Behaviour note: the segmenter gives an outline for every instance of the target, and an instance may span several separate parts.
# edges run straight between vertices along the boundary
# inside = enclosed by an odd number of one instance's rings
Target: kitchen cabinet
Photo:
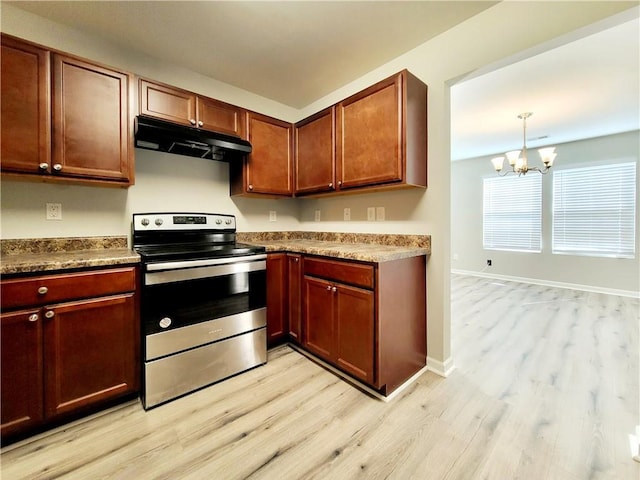
[[[1,121],[2,147],[2,174],[18,180],[24,180],[126,187],[133,183],[134,176],[131,122],[129,112],[130,74],[95,64],[4,35],[2,35],[2,117]]]
[[[246,125],[247,139],[252,145],[252,152],[241,162],[234,162],[230,164],[231,190],[231,195],[273,197],[292,196],[293,192],[292,183],[292,156],[293,145],[292,134],[293,126],[289,123],[252,112],[248,112],[246,118]]]
[[[340,102],[332,107],[296,123],[295,181],[295,192],[296,196],[348,193],[427,186],[427,86],[409,72],[404,70]]]
[[[0,282],[2,313],[0,320],[2,347],[1,381],[2,389],[1,423],[0,430],[3,439],[61,419],[67,419],[139,390],[139,333],[136,290],[136,267],[120,267],[89,271],[4,279]]]
[[[139,114],[176,123],[235,136],[242,136],[242,121],[244,113],[241,108],[216,100],[183,90],[140,78],[139,83]]]
[[[302,306],[301,302],[302,296],[301,290],[303,257],[299,254],[287,254],[287,286],[288,288],[286,297],[287,301],[287,313],[289,332],[289,338],[296,343],[301,343],[302,339],[302,329],[301,324],[302,314],[301,310]]]
[[[335,149],[335,107],[332,107],[295,124],[295,192],[296,196],[321,192],[330,192],[336,190]]]
[[[2,35],[0,60],[1,64],[0,100],[1,110],[1,145],[2,171],[15,172],[38,173],[40,164],[50,165],[51,152],[50,57],[49,52],[43,48]]]
[[[421,256],[379,263],[365,263],[311,256],[303,256],[302,306],[303,348],[386,396],[426,365],[426,256]]]
[[[268,346],[273,346],[284,341],[288,332],[287,315],[287,255],[283,253],[273,253],[267,255],[267,340]]]

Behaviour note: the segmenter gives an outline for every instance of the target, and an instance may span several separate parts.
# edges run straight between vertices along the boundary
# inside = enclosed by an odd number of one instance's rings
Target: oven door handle
[[[172,270],[156,271],[149,272],[145,274],[145,285],[153,285],[215,277],[257,271],[266,270],[266,260],[260,260],[258,261],[247,261],[235,263],[229,263],[221,265],[217,265],[187,268],[181,268]]]

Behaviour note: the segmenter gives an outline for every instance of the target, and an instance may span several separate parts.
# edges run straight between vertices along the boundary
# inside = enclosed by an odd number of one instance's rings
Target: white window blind
[[[542,176],[535,173],[530,175],[515,177],[495,177],[485,178],[483,184],[483,245],[485,249],[533,252],[541,252],[542,196]]]
[[[635,252],[636,163],[632,162],[554,171],[553,177],[553,253],[634,258]]]

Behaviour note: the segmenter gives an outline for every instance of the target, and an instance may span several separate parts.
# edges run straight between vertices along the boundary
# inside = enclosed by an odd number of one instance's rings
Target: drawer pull
[[[44,294],[48,293],[48,287],[44,286],[42,286],[38,288],[38,294],[42,295],[46,295]]]
[[[48,170],[49,166],[47,163],[40,163],[39,165],[39,169],[42,171],[44,171]]]
[[[54,170],[59,172],[60,171],[62,170],[62,165],[58,163],[56,164],[54,164],[53,167]]]
[[[333,286],[335,287],[331,287],[333,288],[331,289],[334,294],[337,290],[337,287]]]
[[[331,290],[331,286],[329,285],[326,287],[327,291],[330,291]]]
[[[36,322],[38,319],[39,318],[38,314],[34,314],[36,313],[29,315],[28,320],[31,322]]]
[[[45,312],[45,318],[50,319],[54,317],[55,316],[55,312],[51,310],[49,310]]]

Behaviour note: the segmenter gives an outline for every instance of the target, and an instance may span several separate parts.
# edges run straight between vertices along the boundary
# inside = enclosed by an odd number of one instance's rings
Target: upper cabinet
[[[282,196],[292,196],[293,192],[292,183],[292,152],[293,148],[292,133],[293,126],[289,123],[252,112],[247,112],[246,121],[247,140],[252,144],[252,152],[246,156],[244,162],[235,162],[231,164],[231,195],[257,195],[277,197]]]
[[[2,35],[2,94],[1,98],[2,172],[12,174],[18,179],[103,185],[128,186],[133,183],[134,174],[133,163],[132,131],[129,110],[130,75],[72,57],[52,52],[34,45]]]
[[[48,171],[50,163],[51,151],[50,59],[49,52],[36,46],[22,42],[2,35],[1,54],[1,80],[0,84],[1,124],[1,140],[0,144],[3,171],[38,173],[41,164]]]
[[[295,125],[295,195],[300,195],[323,192],[330,192],[336,190],[335,133],[335,107],[331,107],[300,122]]]
[[[190,92],[146,80],[140,78],[139,85],[139,114],[148,116],[176,123],[231,135],[242,136],[242,124],[243,110],[238,107],[206,97],[199,96]]]
[[[405,70],[344,100],[333,107],[296,124],[296,195],[315,194],[336,191],[378,190],[413,187],[427,187],[427,85]],[[334,119],[331,125],[328,118]]]

